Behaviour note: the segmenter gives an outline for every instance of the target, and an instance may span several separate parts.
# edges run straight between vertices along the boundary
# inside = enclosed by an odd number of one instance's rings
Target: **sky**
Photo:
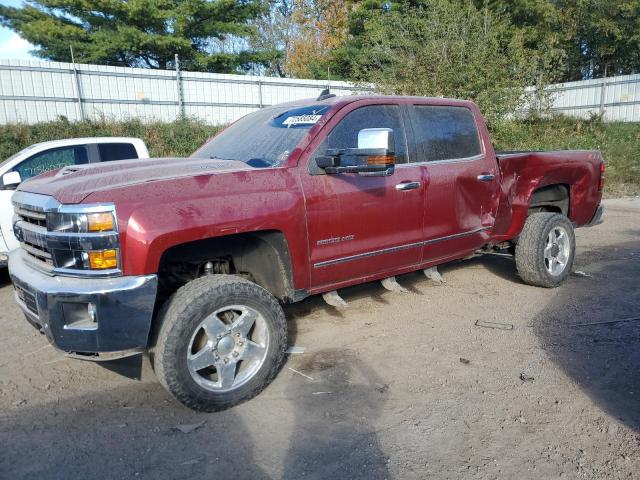
[[[11,30],[0,26],[0,59],[34,59],[34,57],[29,54],[29,50],[33,49],[34,47]],[[0,4],[7,6],[19,6],[23,3],[22,0],[0,0]]]

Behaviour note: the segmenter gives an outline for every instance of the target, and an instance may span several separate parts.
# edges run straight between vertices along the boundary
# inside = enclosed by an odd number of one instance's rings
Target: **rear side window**
[[[372,105],[359,108],[349,113],[334,127],[316,153],[321,155],[325,153],[327,149],[336,149],[357,148],[358,131],[369,128],[389,128],[394,130],[395,152],[397,163],[407,163],[407,151],[405,133],[400,114],[400,108],[396,105]]]
[[[51,170],[58,169],[66,166],[84,164],[88,163],[87,151],[85,146],[73,146],[47,150],[36,154],[31,157],[26,159],[14,167],[12,171],[17,171],[20,175],[23,181],[29,178],[33,177]]]
[[[137,159],[138,157],[137,151],[133,145],[129,143],[99,143],[98,146],[101,162],[129,159]]]
[[[464,107],[436,106],[414,106],[417,124],[416,129],[417,142],[424,157],[424,161],[432,161],[467,158],[482,154],[482,150],[476,125],[472,112]]]

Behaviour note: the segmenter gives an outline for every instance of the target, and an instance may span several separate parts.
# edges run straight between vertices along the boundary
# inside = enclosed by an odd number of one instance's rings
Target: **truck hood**
[[[159,182],[184,177],[192,177],[255,169],[242,161],[188,158],[156,158],[152,159],[117,161],[97,164],[68,166],[56,171],[49,172],[24,182],[19,186],[18,190],[52,196],[61,203],[68,204],[80,203],[89,195],[95,192],[105,191],[152,182]]]

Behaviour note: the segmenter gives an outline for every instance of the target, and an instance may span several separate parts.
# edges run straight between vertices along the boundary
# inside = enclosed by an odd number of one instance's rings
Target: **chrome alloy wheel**
[[[250,307],[239,305],[230,305],[222,308],[207,316],[196,329],[190,341],[187,353],[187,367],[194,381],[203,388],[215,392],[227,392],[240,387],[252,378],[260,369],[265,361],[269,339],[266,321],[260,313]]]
[[[556,276],[562,274],[565,269],[570,257],[571,251],[571,243],[567,232],[562,226],[556,226],[549,232],[546,245],[544,251],[544,260],[547,271],[552,275]]]

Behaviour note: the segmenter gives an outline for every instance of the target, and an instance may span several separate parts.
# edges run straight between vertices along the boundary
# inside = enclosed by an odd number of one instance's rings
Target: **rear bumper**
[[[593,217],[589,223],[585,225],[587,227],[591,227],[603,223],[602,217],[604,212],[604,206],[601,204],[599,204]]]
[[[44,333],[53,346],[68,353],[91,354],[106,352],[118,353],[147,347],[157,289],[157,275],[88,279],[48,275],[34,269],[24,262],[20,250],[11,253],[9,257],[9,272],[16,291],[16,301],[25,314],[29,322]],[[95,322],[87,313],[89,304],[93,305]]]

